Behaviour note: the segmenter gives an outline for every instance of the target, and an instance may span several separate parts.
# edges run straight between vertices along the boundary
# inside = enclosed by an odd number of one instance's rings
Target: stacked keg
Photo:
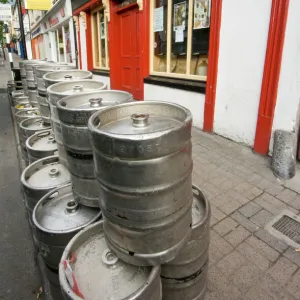
[[[53,72],[60,70],[64,70],[75,69],[75,66],[58,64],[51,64],[47,63],[49,64],[44,64],[40,66],[33,66],[33,71],[38,94],[37,99],[39,109],[41,113],[41,117],[43,118],[44,122],[50,124],[50,110],[49,105],[47,101],[47,94],[45,84],[43,78],[44,75],[48,73]]]
[[[100,194],[99,204],[103,214],[103,221],[90,226],[76,235],[67,246],[62,257],[59,271],[61,288],[65,299],[102,299],[111,298],[126,299],[203,300],[206,292],[208,263],[210,205],[200,189],[192,185],[192,158],[191,135],[192,118],[189,110],[174,104],[150,101],[152,102],[134,102],[111,106],[97,111],[90,117],[88,125],[93,154],[95,173]],[[75,113],[70,113],[71,106],[81,106],[77,99],[72,103],[70,96],[57,102],[58,114],[61,120],[63,137],[68,155],[76,148],[66,144],[78,140],[67,133],[64,124],[75,120]],[[129,280],[134,276],[135,280]],[[77,114],[79,120],[81,115]]]
[[[84,93],[89,91],[96,90],[102,90],[108,88],[105,84],[101,82],[89,79],[76,80],[72,80],[72,78],[92,78],[92,74],[90,72],[74,70],[66,75],[65,76],[66,72],[63,72],[63,76],[59,80],[63,82],[56,83],[51,85],[53,78],[51,82],[49,77],[61,76],[60,72],[56,72],[45,75],[46,80],[45,81],[46,86],[48,86],[47,91],[48,101],[50,106],[51,118],[51,124],[53,132],[55,136],[58,147],[58,154],[61,160],[61,162],[68,166],[65,149],[64,148],[60,122],[57,111],[57,102],[61,99],[67,96],[75,95]],[[62,81],[62,78],[68,78]]]

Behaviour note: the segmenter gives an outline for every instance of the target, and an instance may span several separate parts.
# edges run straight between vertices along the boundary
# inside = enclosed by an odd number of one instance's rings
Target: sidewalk
[[[194,175],[193,180],[206,194],[210,201],[212,210],[209,281],[208,292],[205,300],[283,300],[300,299],[300,253],[271,235],[263,226],[286,208],[298,215],[300,207],[300,195],[288,186],[296,186],[299,192],[300,184],[299,177],[282,186],[273,175],[269,167],[270,159],[252,153],[251,149],[235,143],[216,135],[208,135],[194,128],[193,135]]]

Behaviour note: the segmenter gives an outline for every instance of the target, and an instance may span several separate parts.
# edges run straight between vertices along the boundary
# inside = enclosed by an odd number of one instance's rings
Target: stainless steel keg
[[[46,264],[53,268],[58,269],[62,254],[69,241],[82,229],[100,219],[101,213],[99,209],[91,208],[78,204],[74,199],[72,192],[72,188],[71,183],[62,187],[53,190],[44,196],[36,205],[33,212],[33,221],[37,231],[37,237],[40,251]]]
[[[102,220],[88,227],[77,234],[68,244],[62,256],[59,266],[59,278],[62,291],[64,298],[68,300],[88,299],[151,300],[161,300],[161,284],[159,276],[160,270],[160,266],[152,267],[137,267],[126,263],[120,260],[114,253],[109,250],[105,240]],[[76,280],[79,291],[83,297],[79,297],[74,291],[73,286],[70,285],[69,276],[73,276]],[[72,261],[72,257],[76,257],[76,259]]]
[[[76,69],[76,67],[71,65],[64,65],[59,63],[55,63],[55,64],[48,65],[44,65],[40,66],[35,69],[35,73],[37,84],[38,91],[39,95],[46,96],[46,89],[45,84],[43,78],[44,75],[51,72],[55,72],[61,70],[72,70]]]
[[[58,156],[51,156],[37,161],[30,165],[22,172],[21,177],[21,181],[24,193],[25,199],[25,203],[27,211],[29,218],[29,222],[33,232],[36,241],[37,240],[35,227],[32,220],[32,213],[35,206],[40,199],[46,194],[50,191],[57,187],[62,186],[70,182],[70,175],[67,169],[61,164],[59,162]]]
[[[26,110],[19,111],[16,113],[15,114],[16,121],[18,125],[24,120],[30,118],[39,117],[39,110],[38,112],[37,108],[30,108]]]
[[[163,296],[162,300],[204,300],[206,292],[207,285],[208,269],[208,259],[198,272],[189,277],[181,279],[166,279],[161,277]]]
[[[12,94],[12,106],[18,105],[17,104],[16,102],[17,98],[25,96],[24,91],[22,90],[15,90],[17,91],[13,91]]]
[[[59,300],[63,300],[63,298],[61,290],[59,281],[59,277],[58,270],[48,267],[45,263],[45,273],[49,283],[50,292],[52,297],[52,299]]]
[[[25,143],[27,139],[35,133],[39,131],[43,131],[52,128],[48,125],[45,125],[41,117],[34,117],[36,118],[31,118],[24,120],[20,123],[20,136],[19,138],[21,143],[26,147]]]
[[[28,95],[30,104],[34,107],[38,107],[37,94],[37,90],[35,89],[28,89]]]
[[[99,207],[99,194],[98,185],[95,178],[94,171],[94,164],[87,125],[89,117],[95,112],[109,106],[129,102],[133,100],[133,96],[127,92],[110,90],[108,91],[99,91],[82,93],[66,97],[57,102],[58,116],[62,132],[63,142],[66,149],[69,170],[72,178],[74,196],[77,201],[85,205],[93,207]],[[50,89],[56,85],[54,85],[49,88]]]
[[[202,191],[197,187],[193,185],[193,195],[192,218],[192,232],[190,240],[181,251],[174,260],[171,261],[161,266],[161,276],[165,278],[180,279],[191,276],[199,271],[208,259],[208,254],[210,235],[210,220],[211,212],[209,203]]]
[[[47,90],[48,101],[50,106],[51,124],[56,140],[59,145],[59,156],[63,159],[61,160],[66,162],[66,154],[63,145],[63,141],[60,123],[58,115],[56,106],[58,101],[64,97],[74,95],[80,93],[88,92],[94,90],[103,90],[107,88],[107,85],[101,82],[93,80],[88,79],[84,80],[66,81],[54,84],[48,87]]]
[[[51,130],[48,130],[44,131],[38,132],[34,134],[26,140],[26,146],[29,160],[30,164],[36,161],[45,157],[52,156],[57,152],[57,145],[52,132]]]
[[[50,111],[49,102],[48,104],[46,96],[38,95],[37,98],[38,107],[41,114],[42,120],[43,118],[44,123],[49,124],[50,124]]]
[[[33,108],[30,104],[29,102],[24,102],[26,103],[22,103],[15,105],[14,110],[15,110],[15,114],[16,113],[20,111],[31,109]]]
[[[133,264],[142,265],[155,265],[165,263],[175,258],[190,238],[192,222],[191,211],[193,198],[191,177],[192,171],[191,139],[192,117],[191,112],[182,106],[165,102],[150,101],[128,103],[111,107],[95,113],[89,120],[88,126],[90,133],[95,164],[95,174],[99,183],[100,197],[100,206],[105,217],[104,228],[109,246],[123,260]]]

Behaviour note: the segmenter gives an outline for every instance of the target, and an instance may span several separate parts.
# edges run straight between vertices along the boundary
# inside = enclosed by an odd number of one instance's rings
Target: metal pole
[[[24,29],[23,20],[21,4],[21,0],[17,0],[16,2],[18,7],[18,12],[20,28],[21,40],[22,40],[24,55],[24,59],[27,59],[27,53],[26,42]]]

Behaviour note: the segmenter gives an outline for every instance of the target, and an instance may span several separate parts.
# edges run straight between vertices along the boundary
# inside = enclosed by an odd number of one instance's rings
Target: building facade
[[[183,105],[192,111],[194,125],[208,132],[213,132],[251,147],[257,152],[265,155],[272,152],[272,137],[275,129],[282,129],[298,132],[299,124],[300,71],[300,28],[297,24],[300,14],[300,1],[295,0],[151,0],[81,0],[74,3],[72,11],[75,28],[74,32],[77,48],[76,57],[80,68],[92,71],[95,78],[107,83],[110,88],[124,90],[133,94],[136,100],[163,100]],[[67,39],[61,38],[58,32],[57,39],[63,42]],[[57,52],[63,57],[62,45]],[[55,32],[63,22],[59,22],[59,26],[53,26]],[[51,29],[43,29],[45,34]],[[49,24],[48,17],[43,17]]]

